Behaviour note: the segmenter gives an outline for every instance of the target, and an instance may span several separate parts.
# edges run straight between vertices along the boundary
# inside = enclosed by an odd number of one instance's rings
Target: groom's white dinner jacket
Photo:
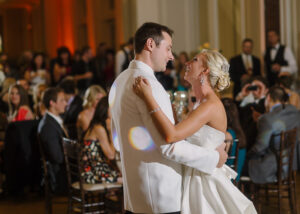
[[[151,85],[153,94],[161,109],[173,123],[174,121],[171,104],[168,94],[157,80],[151,67],[140,61],[133,60],[130,64],[128,69],[121,73],[115,81],[112,87],[109,95],[112,117],[112,131],[117,137],[119,144],[121,157],[124,194],[125,209],[135,213],[164,213],[181,211],[182,173],[182,166],[181,164],[195,168],[206,173],[212,173],[217,164],[219,157],[218,152],[202,148],[184,141],[177,142],[172,144],[167,144],[154,125],[146,106],[142,100],[134,93],[132,87],[136,76],[142,76],[148,79]]]

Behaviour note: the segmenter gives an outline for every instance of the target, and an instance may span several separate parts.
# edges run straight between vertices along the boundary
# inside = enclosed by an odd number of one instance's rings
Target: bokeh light
[[[110,108],[112,108],[115,102],[116,91],[116,87],[115,82],[114,82],[110,89],[109,98],[109,100],[108,100]]]
[[[129,141],[133,148],[137,149],[135,150],[149,151],[153,150],[155,147],[155,145],[147,129],[143,127],[139,126],[140,127],[134,127],[130,129],[129,134]]]

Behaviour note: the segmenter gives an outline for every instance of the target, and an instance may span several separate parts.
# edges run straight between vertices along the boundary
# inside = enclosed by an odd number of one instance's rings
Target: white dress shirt
[[[129,48],[125,46],[124,49],[119,50],[116,55],[115,62],[115,76],[117,77],[122,71],[122,67],[124,63],[126,60],[126,56],[124,52],[124,50],[128,53],[126,54],[130,54],[130,52]]]
[[[47,114],[54,118],[59,125],[63,128],[63,121],[61,117],[54,114],[49,111],[46,111]]]
[[[284,54],[284,61],[285,59],[288,63],[289,64],[285,66],[281,66],[280,72],[287,72],[291,74],[297,75],[297,70],[298,70],[296,61],[294,56],[290,48],[286,46],[285,45]],[[280,45],[278,42],[273,49],[272,47],[270,54],[271,60],[274,60],[276,56],[278,50],[280,46]]]
[[[246,69],[253,68],[252,55],[247,55],[249,54],[242,53],[241,56],[242,54],[242,59],[245,67]]]
[[[112,117],[112,130],[115,144],[117,138],[119,143],[122,169],[124,197],[124,201],[125,209],[135,213],[161,213],[176,212],[181,210],[182,184],[182,164],[195,168],[205,173],[212,173],[218,163],[219,155],[217,151],[209,149],[202,148],[184,141],[171,144],[167,144],[156,128],[144,102],[134,93],[132,87],[136,77],[141,76],[145,77],[150,83],[153,95],[161,109],[174,124],[172,108],[168,93],[164,89],[162,85],[158,82],[151,67],[141,61],[133,60],[130,64],[128,69],[120,74],[115,81],[110,91],[109,99]]]

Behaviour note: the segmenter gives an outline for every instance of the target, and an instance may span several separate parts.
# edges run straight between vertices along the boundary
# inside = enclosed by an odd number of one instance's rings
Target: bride
[[[220,143],[224,141],[227,124],[226,114],[222,103],[214,91],[220,91],[228,87],[230,82],[229,75],[229,64],[223,55],[216,51],[204,50],[192,59],[192,60],[186,63],[186,70],[184,78],[191,84],[196,97],[196,102],[193,111],[189,114],[187,118],[176,125],[173,125],[162,111],[152,95],[152,90],[148,80],[141,77],[137,77],[133,86],[134,92],[144,101],[148,108],[155,126],[168,143],[172,143],[186,138],[189,142],[206,148],[215,149]],[[183,184],[182,213],[187,214],[195,214],[202,213],[207,214],[214,213],[219,214],[228,213],[256,213],[253,203],[244,196],[232,183],[231,178],[236,178],[236,173],[226,165],[221,168],[216,168],[214,172],[210,175],[189,167],[184,167]]]

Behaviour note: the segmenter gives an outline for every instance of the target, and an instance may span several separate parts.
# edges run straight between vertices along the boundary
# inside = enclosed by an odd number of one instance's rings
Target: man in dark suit
[[[264,57],[267,75],[267,78],[270,84],[270,86],[273,86],[276,82],[277,81],[279,76],[286,75],[293,75],[297,74],[297,63],[293,54],[290,48],[286,46],[280,44],[279,33],[273,30],[269,30],[267,34],[268,40],[269,45],[267,49]]]
[[[248,164],[249,170],[248,168],[249,175],[251,179],[254,183],[260,183],[275,182],[277,178],[277,163],[275,154],[273,150],[279,150],[280,136],[279,134],[283,131],[290,130],[300,125],[300,113],[294,106],[287,104],[283,104],[287,102],[288,97],[283,88],[276,86],[270,89],[268,94],[266,98],[265,105],[268,113],[264,114],[259,118],[258,123],[258,135],[255,143],[248,153],[249,162]]]
[[[62,137],[66,137],[68,135],[64,130],[63,121],[59,114],[64,113],[66,105],[63,89],[55,88],[48,88],[45,92],[43,98],[43,103],[46,107],[47,111],[44,116],[41,120],[38,127],[38,131],[41,142],[47,161],[49,161],[49,172],[51,176],[50,182],[52,187],[55,192],[64,192],[66,189],[66,175],[64,163],[64,156],[62,146]]]
[[[247,38],[243,40],[242,45],[242,53],[230,59],[230,76],[234,83],[234,98],[241,90],[241,84],[250,79],[250,77],[261,75],[260,68],[260,60],[252,54],[253,44],[253,40]]]
[[[74,80],[69,78],[67,78],[62,81],[59,85],[60,88],[64,91],[65,97],[67,104],[66,109],[63,115],[62,115],[64,123],[68,131],[70,138],[74,139],[78,138],[77,137],[76,123],[78,115],[83,109],[82,105],[83,103],[81,97],[76,94],[76,84]]]

